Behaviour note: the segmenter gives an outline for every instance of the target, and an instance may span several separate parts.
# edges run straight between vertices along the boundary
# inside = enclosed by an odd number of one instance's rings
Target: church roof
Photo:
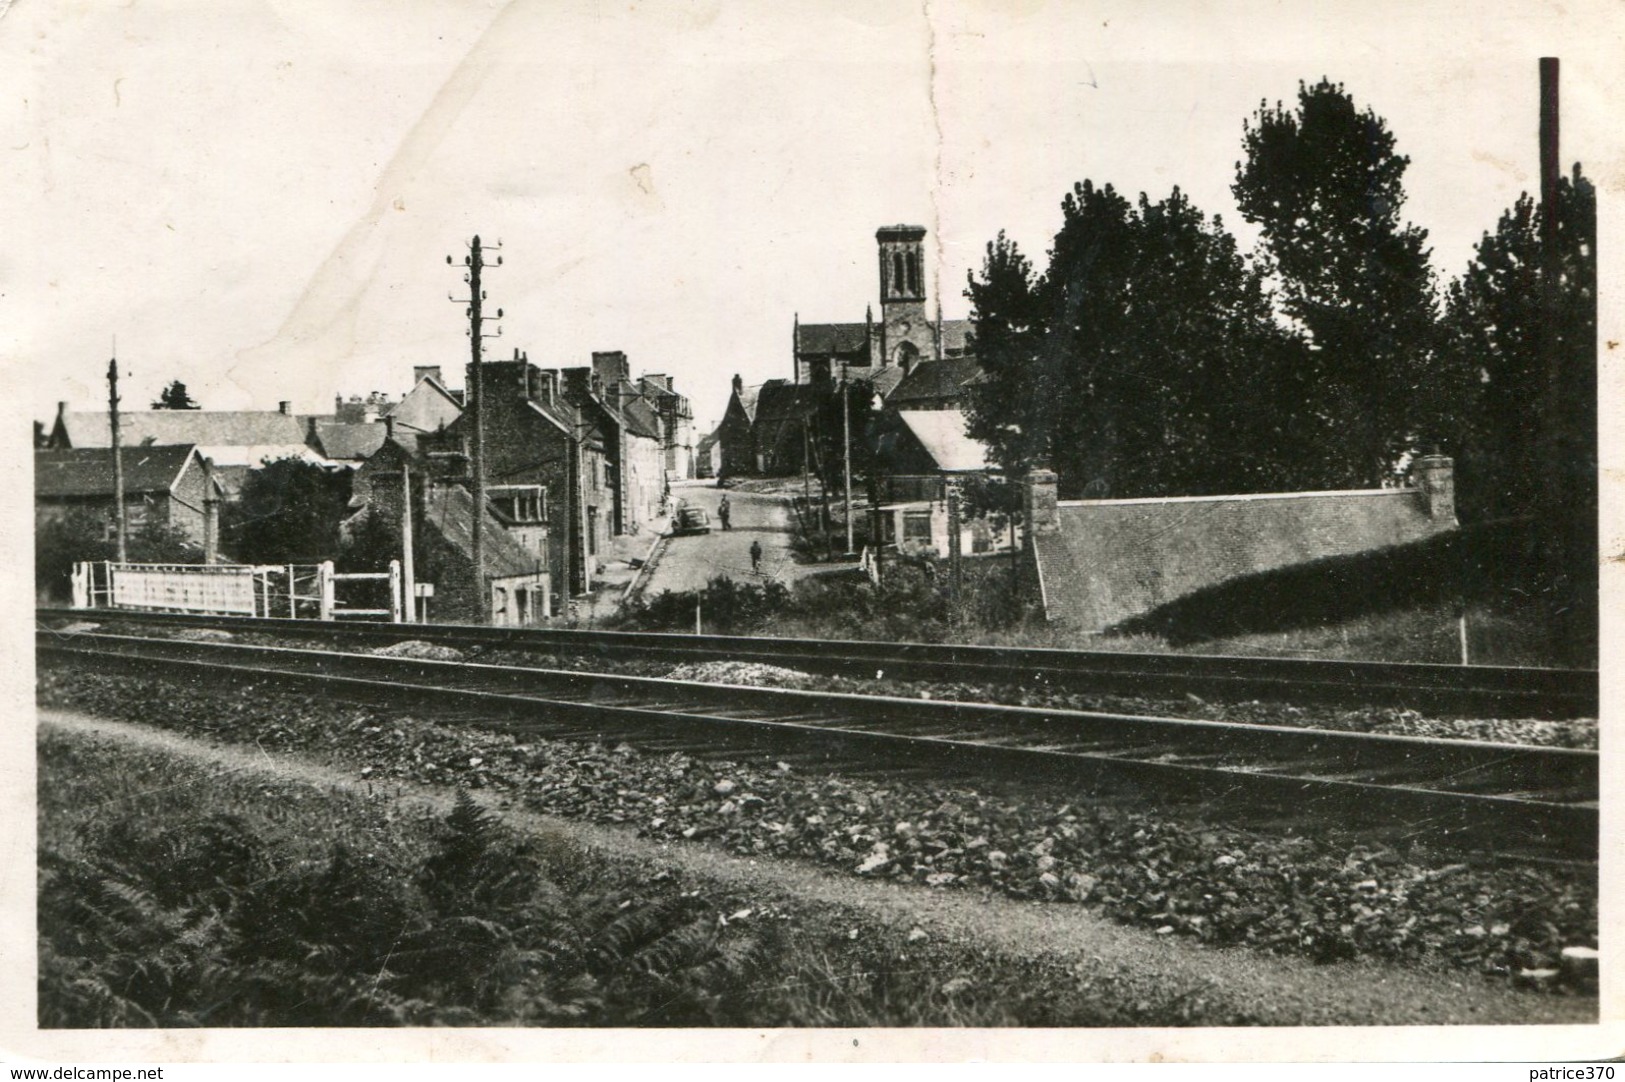
[[[796,340],[796,351],[798,355],[848,354],[866,352],[868,347],[868,324],[861,323],[808,324],[798,324]]]

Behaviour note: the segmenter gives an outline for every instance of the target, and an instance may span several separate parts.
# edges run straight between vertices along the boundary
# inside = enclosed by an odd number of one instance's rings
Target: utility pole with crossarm
[[[483,246],[477,234],[468,244],[468,253],[462,261],[467,270],[463,279],[470,289],[469,298],[461,299],[448,294],[448,299],[468,306],[471,364],[468,382],[468,408],[472,430],[472,445],[470,454],[472,517],[472,557],[476,595],[476,618],[478,623],[489,623],[491,598],[484,556],[484,525],[485,511],[483,407],[481,385],[481,367],[484,338],[501,337],[501,327],[492,335],[483,334],[483,301],[487,298],[481,287],[482,271],[489,266],[502,266],[500,253],[492,264],[485,261],[485,252],[501,249],[500,239],[495,246]],[[447,255],[447,263],[455,266],[453,256]],[[502,310],[498,307],[495,318],[503,318]]]

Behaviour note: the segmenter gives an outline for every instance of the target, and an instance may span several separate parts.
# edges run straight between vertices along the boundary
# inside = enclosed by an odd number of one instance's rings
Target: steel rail
[[[142,672],[173,665],[189,671],[357,688],[396,701],[497,705],[558,721],[626,724],[715,740],[762,740],[885,757],[886,762],[941,763],[1097,781],[1108,778],[1177,789],[1364,819],[1425,821],[1439,834],[1544,841],[1557,850],[1595,855],[1599,757],[1592,751],[1049,709],[791,690],[313,650],[91,634],[39,633],[36,646],[42,658],[74,659],[88,667]]]
[[[240,617],[213,617],[136,611],[40,608],[39,619],[111,621],[243,631],[338,642],[396,642],[409,638],[468,649],[542,651],[609,662],[630,657],[685,662],[724,660],[767,663],[847,676],[1037,685],[1068,691],[1149,696],[1193,694],[1203,697],[1402,707],[1437,712],[1507,717],[1595,717],[1599,709],[1598,671],[1514,666],[1475,666],[1215,655],[1189,655],[912,643],[796,639],[540,628],[502,628],[425,624],[406,625]]]

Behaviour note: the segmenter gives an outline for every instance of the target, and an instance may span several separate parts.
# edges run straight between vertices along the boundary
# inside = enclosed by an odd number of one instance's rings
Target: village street
[[[672,497],[687,500],[689,506],[701,508],[711,517],[711,533],[670,538],[661,551],[660,557],[642,592],[649,598],[666,591],[702,590],[713,576],[726,575],[739,582],[763,583],[773,579],[788,584],[820,569],[817,565],[797,565],[791,558],[791,512],[782,496],[717,489],[710,481],[673,484]],[[726,494],[731,508],[731,530],[723,530],[717,508]],[[749,550],[753,541],[760,543],[762,550],[760,572],[752,573]]]

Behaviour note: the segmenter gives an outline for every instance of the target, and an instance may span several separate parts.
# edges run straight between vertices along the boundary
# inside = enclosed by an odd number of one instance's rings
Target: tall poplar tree
[[[1300,85],[1296,107],[1263,104],[1244,128],[1245,159],[1237,164],[1233,192],[1245,220],[1261,228],[1263,262],[1278,288],[1282,310],[1307,336],[1302,404],[1316,418],[1316,440],[1298,451],[1326,464],[1327,483],[1356,488],[1386,481],[1404,454],[1439,438],[1438,395],[1428,363],[1437,321],[1425,231],[1402,221],[1403,177],[1410,160],[1395,151],[1395,137],[1372,109],[1359,110],[1343,86],[1326,81]]]

